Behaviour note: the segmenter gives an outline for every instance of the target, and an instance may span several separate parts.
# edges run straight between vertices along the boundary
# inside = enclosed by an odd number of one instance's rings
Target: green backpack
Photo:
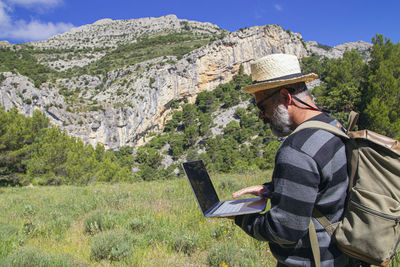
[[[358,117],[358,113],[352,112],[349,117],[349,126],[346,134],[336,127],[319,121],[308,121],[296,127],[296,132],[305,128],[316,128],[325,130],[344,139],[348,161],[348,168],[350,180],[346,205],[342,221],[331,224],[325,216],[314,208],[313,215],[325,228],[342,251],[350,256],[375,265],[386,266],[397,252],[400,239],[400,143],[395,140],[368,130],[352,131]],[[314,226],[311,219],[309,230],[310,239],[316,265],[320,266],[320,255],[317,237]]]

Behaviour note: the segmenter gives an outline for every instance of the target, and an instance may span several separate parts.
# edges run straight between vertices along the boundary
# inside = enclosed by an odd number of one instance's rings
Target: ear
[[[284,88],[280,90],[279,96],[282,104],[286,106],[286,108],[293,103],[293,99],[292,96],[289,91],[285,88]]]

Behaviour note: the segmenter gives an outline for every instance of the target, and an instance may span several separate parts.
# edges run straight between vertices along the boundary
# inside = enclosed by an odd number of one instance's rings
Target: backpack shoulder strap
[[[349,135],[348,137],[343,131],[336,127],[327,123],[319,121],[315,121],[311,120],[312,121],[307,121],[299,125],[293,132],[294,133],[306,128],[315,128],[324,130],[329,132],[340,137],[342,137],[346,139],[349,139]]]
[[[311,247],[315,265],[316,267],[320,267],[320,251],[319,244],[317,236],[315,227],[313,223],[312,219],[310,220],[309,229],[309,236]]]
[[[298,126],[293,132],[294,133],[307,128],[312,128],[321,129],[329,132],[335,135],[347,139],[351,138],[341,130],[334,126],[324,122],[318,121],[306,121]],[[311,218],[309,228],[309,237],[313,256],[315,265],[318,267],[320,266],[320,253],[319,244],[316,233],[315,227]],[[329,235],[332,235],[333,231],[332,231],[330,226],[332,225],[328,219],[318,210],[314,208],[312,216],[325,228]],[[357,120],[355,116],[352,120],[349,117],[350,129],[353,127]]]
[[[359,114],[357,112],[351,111],[348,118],[348,124],[347,122],[348,132],[353,131],[354,127],[356,124],[358,120]]]
[[[320,249],[315,227],[311,217],[310,222],[308,230],[309,228],[309,237],[313,256],[316,267],[320,267]],[[322,214],[318,209],[314,208],[312,215],[312,217],[316,219],[325,229],[331,237],[336,227],[337,223],[333,224],[329,221],[327,217]]]

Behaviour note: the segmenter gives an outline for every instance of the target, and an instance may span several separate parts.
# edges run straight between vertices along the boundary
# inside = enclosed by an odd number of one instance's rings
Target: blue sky
[[[157,17],[175,13],[178,18],[213,23],[226,30],[235,31],[241,28],[257,25],[276,24],[280,25],[286,30],[301,33],[305,41],[316,41],[322,44],[333,46],[343,43],[362,40],[370,43],[375,34],[382,34],[396,44],[400,41],[400,0],[379,1],[375,0],[338,0],[334,1],[316,0],[249,0],[245,1],[231,0],[130,0],[0,0],[0,40],[7,40],[12,43],[16,43],[46,39],[56,34],[64,32],[71,28],[93,23],[102,18],[120,19],[132,19],[146,17]]]

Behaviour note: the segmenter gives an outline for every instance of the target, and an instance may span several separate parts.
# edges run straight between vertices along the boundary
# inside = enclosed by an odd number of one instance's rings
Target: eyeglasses
[[[278,90],[266,97],[262,100],[256,103],[256,105],[260,111],[259,114],[259,115],[263,115],[265,112],[266,111],[264,106],[263,103],[264,103],[278,92],[281,90]]]
[[[323,108],[314,107],[308,104],[300,99],[294,95],[293,94],[295,90],[296,89],[283,87],[286,89],[287,89],[293,98],[302,104],[306,106],[310,109],[320,111],[320,112],[331,113],[331,111]],[[280,89],[284,89],[282,88],[278,89],[278,90],[266,97],[262,100],[256,103],[256,105],[260,111],[259,113],[259,117],[262,117],[266,111],[264,106],[263,104],[270,98],[278,92],[280,92]]]

